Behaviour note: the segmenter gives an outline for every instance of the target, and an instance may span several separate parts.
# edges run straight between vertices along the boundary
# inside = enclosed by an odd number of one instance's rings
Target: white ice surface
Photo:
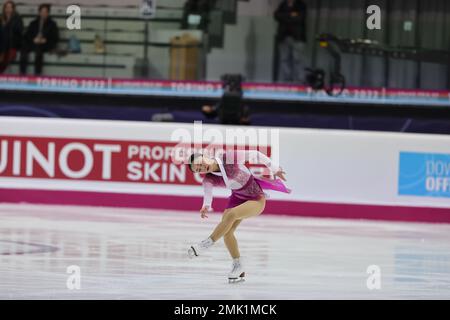
[[[186,212],[59,206],[45,206],[0,204],[0,299],[320,299],[450,299],[450,224],[426,224],[299,218],[264,215],[244,221],[236,233],[246,266],[247,282],[233,285],[227,283],[226,276],[232,265],[222,240],[204,256],[189,261],[186,254],[188,246],[207,237],[220,218],[220,214],[212,214],[208,220],[201,220],[198,213]],[[65,284],[68,278],[67,267],[75,264],[81,268],[81,290],[68,290]],[[381,290],[367,289],[367,267],[375,264],[381,269]]]

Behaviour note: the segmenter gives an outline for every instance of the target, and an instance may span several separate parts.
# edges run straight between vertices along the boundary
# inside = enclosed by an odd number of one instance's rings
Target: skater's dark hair
[[[189,163],[188,161],[189,166],[189,170],[190,168],[191,172],[195,172],[194,171],[192,167],[193,164],[195,159],[199,157],[204,156],[200,153],[194,153],[189,157]]]

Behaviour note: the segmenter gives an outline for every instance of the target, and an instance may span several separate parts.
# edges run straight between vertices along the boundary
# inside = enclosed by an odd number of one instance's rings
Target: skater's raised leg
[[[196,245],[191,246],[188,250],[188,256],[191,258],[199,256],[202,252],[210,247],[214,244],[214,242],[211,238],[207,238]]]
[[[264,209],[266,201],[264,197],[259,198],[261,199],[255,201],[251,200],[244,203],[236,207],[230,209],[223,215],[222,220],[215,229],[211,235],[210,238],[215,242],[225,235],[231,229],[233,225],[236,221],[256,216],[260,214]]]
[[[266,198],[262,197],[256,201],[248,201],[234,208],[229,209],[225,211],[222,217],[222,220],[215,229],[209,238],[206,239],[196,245],[191,246],[188,250],[188,256],[191,258],[199,256],[202,252],[210,247],[223,236],[231,230],[235,222],[258,215],[264,210]],[[234,247],[232,242],[233,253],[229,253],[238,257],[239,253],[237,249],[237,241]],[[231,242],[234,240],[231,237]]]

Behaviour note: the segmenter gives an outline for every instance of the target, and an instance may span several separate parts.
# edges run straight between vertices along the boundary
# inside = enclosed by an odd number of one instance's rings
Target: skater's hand
[[[203,206],[205,207],[202,207],[200,211],[201,215],[201,217],[202,219],[207,218],[208,218],[207,214],[209,210],[209,207],[207,206]]]
[[[286,174],[281,167],[280,167],[276,173],[274,175],[275,177],[279,177],[281,180],[286,181],[286,178],[283,176]]]

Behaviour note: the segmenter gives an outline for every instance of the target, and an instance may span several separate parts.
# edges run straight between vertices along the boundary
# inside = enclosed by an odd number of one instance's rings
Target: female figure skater
[[[232,191],[227,207],[222,216],[222,220],[207,239],[189,248],[188,253],[190,258],[198,256],[221,238],[224,237],[225,244],[233,260],[232,269],[228,276],[230,283],[244,280],[245,272],[241,260],[237,241],[234,235],[236,229],[243,219],[250,218],[261,214],[265,207],[266,197],[262,189],[269,189],[289,193],[290,191],[277,177],[285,181],[285,172],[261,152],[254,150],[248,151],[229,151],[216,158],[209,158],[200,154],[191,154],[189,165],[192,172],[199,173],[206,173],[203,183],[204,191],[204,198],[203,205],[200,211],[202,218],[207,218],[207,213],[212,211],[212,186],[220,186],[228,188]],[[243,164],[247,161],[263,164],[270,169],[275,178],[274,180],[264,179],[253,176],[248,168]]]

